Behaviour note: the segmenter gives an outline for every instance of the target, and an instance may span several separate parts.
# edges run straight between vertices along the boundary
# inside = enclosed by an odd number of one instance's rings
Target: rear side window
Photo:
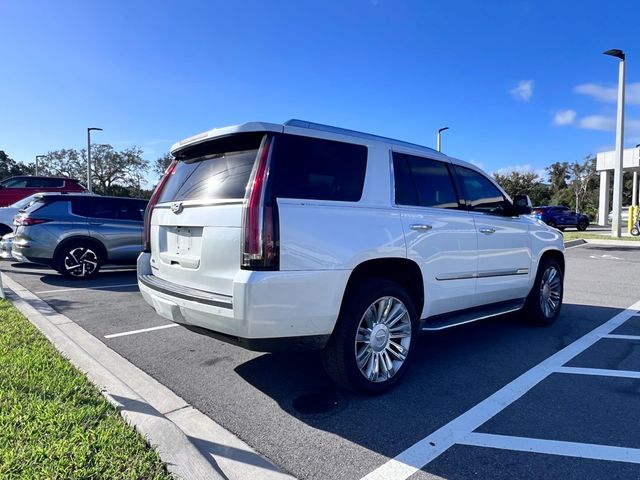
[[[178,163],[174,172],[168,179],[159,199],[159,203],[171,201],[223,199],[244,199],[245,192],[260,145],[264,137],[264,132],[256,133],[240,134],[213,140],[187,149],[179,154]]]
[[[495,214],[502,214],[506,203],[506,199],[499,189],[488,179],[481,174],[473,170],[459,166],[455,166],[456,170],[465,188],[470,205],[470,210],[481,212]]]
[[[415,205],[440,208],[455,209],[459,208],[458,196],[453,183],[453,179],[446,163],[432,159],[393,152],[396,204],[405,205]]]
[[[27,188],[59,188],[63,187],[64,183],[64,179],[48,178],[29,178],[27,182]]]
[[[366,171],[367,151],[366,146],[294,135],[281,135],[276,138],[271,165],[274,193],[276,197],[357,202],[361,199]]]

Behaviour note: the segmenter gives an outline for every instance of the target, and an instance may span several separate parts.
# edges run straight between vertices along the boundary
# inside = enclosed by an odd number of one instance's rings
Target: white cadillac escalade
[[[363,133],[293,119],[283,124],[252,123],[217,129],[181,141],[171,149],[175,158],[154,192],[145,215],[145,250],[138,259],[138,281],[143,298],[162,316],[195,331],[260,351],[309,348],[321,349],[326,372],[344,388],[377,394],[394,386],[406,370],[416,346],[415,335],[516,311],[537,324],[550,324],[557,319],[562,304],[564,265],[562,233],[528,216],[527,197],[517,197],[515,204],[491,178],[473,165],[421,146]]]

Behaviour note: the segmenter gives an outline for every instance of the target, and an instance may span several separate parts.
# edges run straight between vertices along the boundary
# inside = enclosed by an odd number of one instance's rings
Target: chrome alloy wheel
[[[562,289],[561,276],[555,265],[550,265],[545,271],[541,279],[539,300],[541,309],[546,318],[552,318],[556,312],[560,305]]]
[[[85,277],[91,275],[96,269],[98,265],[98,258],[95,252],[88,248],[84,247],[77,247],[66,253],[63,264],[65,269],[69,275],[76,277]]]
[[[362,375],[370,381],[376,383],[386,381],[395,375],[406,360],[410,345],[412,333],[412,327],[410,315],[406,307],[398,298],[386,296],[375,301],[367,308],[358,325],[355,343],[355,352],[357,365]]]

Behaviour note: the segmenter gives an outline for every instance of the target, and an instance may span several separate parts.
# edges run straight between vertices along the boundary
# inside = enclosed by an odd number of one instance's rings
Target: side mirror
[[[516,195],[514,198],[514,211],[516,215],[526,214],[530,214],[532,210],[532,203],[528,195]]]

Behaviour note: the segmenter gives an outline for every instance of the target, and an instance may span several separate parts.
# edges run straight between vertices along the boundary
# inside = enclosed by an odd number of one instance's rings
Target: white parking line
[[[556,373],[577,374],[583,375],[604,376],[608,377],[631,378],[640,379],[640,372],[636,371],[617,370],[609,369],[583,368],[584,367],[561,367],[556,370]]]
[[[172,324],[165,325],[154,327],[148,328],[125,332],[107,335],[103,336],[107,339],[131,335],[158,330],[170,328],[180,326],[174,323]]]
[[[101,286],[89,287],[78,287],[48,290],[32,292],[35,294],[41,294],[61,292],[72,291],[94,290],[97,289],[118,288],[125,287],[138,286],[137,282],[132,284],[121,284]]]
[[[476,429],[510,405],[573,358],[594,344],[604,336],[609,334],[638,312],[640,300],[609,320],[529,370],[469,410],[401,453],[364,477],[363,480],[402,480],[408,478],[454,445],[462,443]]]
[[[640,340],[640,336],[634,335],[628,335],[614,334],[610,334],[608,335],[604,335],[603,338],[613,339],[628,340]]]
[[[481,433],[470,433],[460,444],[483,447],[548,454],[590,459],[634,463],[640,463],[640,449],[593,444],[560,441],[518,437]]]

